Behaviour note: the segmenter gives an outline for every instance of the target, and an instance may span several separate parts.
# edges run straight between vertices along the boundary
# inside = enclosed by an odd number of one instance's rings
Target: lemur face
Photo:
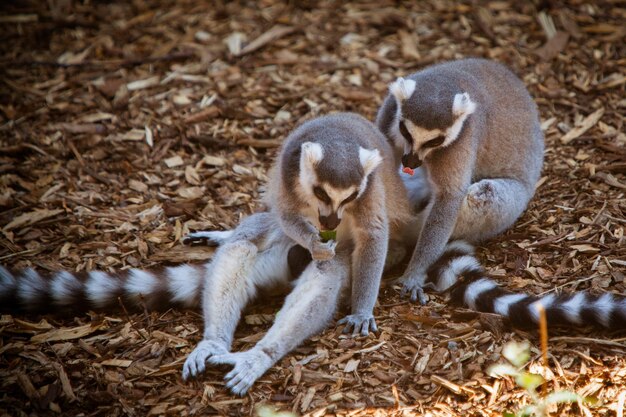
[[[457,139],[467,117],[475,111],[476,105],[470,98],[468,93],[456,93],[450,101],[445,102],[437,97],[429,96],[426,91],[416,91],[417,87],[415,80],[399,78],[390,85],[390,91],[396,99],[397,109],[396,122],[391,131],[396,146],[403,149],[402,163],[405,167],[416,168],[420,166],[429,153],[438,148],[447,146]],[[425,122],[420,124],[417,120]]]
[[[302,145],[301,152],[299,179],[300,187],[299,192],[306,201],[310,209],[309,221],[320,230],[335,230],[339,225],[346,209],[359,200],[366,189],[370,175],[383,160],[377,149],[371,150],[359,147],[359,161],[354,163],[354,166],[337,165],[333,171],[324,175],[319,175],[320,164],[324,158],[324,150],[320,144],[313,142],[307,142]],[[342,172],[347,169],[352,172],[363,173],[356,177],[352,184],[340,183],[334,183],[330,179],[342,177]],[[328,165],[333,166],[333,164],[324,164],[328,171]],[[327,158],[334,158],[330,154]]]

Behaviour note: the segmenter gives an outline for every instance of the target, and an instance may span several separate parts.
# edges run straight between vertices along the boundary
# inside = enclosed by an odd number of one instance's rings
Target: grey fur
[[[234,394],[243,395],[253,383],[282,357],[308,338],[324,329],[335,313],[343,289],[349,285],[350,270],[349,259],[351,248],[340,245],[334,258],[328,261],[317,261],[310,263],[295,282],[290,282],[286,253],[294,243],[282,231],[275,216],[270,213],[258,213],[244,219],[231,235],[223,240],[212,261],[206,275],[202,302],[205,322],[204,338],[186,360],[183,369],[183,378],[188,379],[204,372],[207,363],[214,365],[222,364],[233,365],[233,370],[226,376],[227,386]],[[250,351],[231,353],[230,349],[235,329],[244,307],[260,290],[289,285],[293,287],[270,330]],[[204,232],[204,237],[211,238],[211,232]]]
[[[393,150],[375,125],[357,114],[339,113],[318,118],[302,125],[287,137],[277,164],[272,171],[265,202],[276,215],[285,233],[296,242],[310,251],[314,259],[327,259],[332,257],[332,250],[320,241],[318,219],[319,204],[309,187],[328,185],[338,190],[359,186],[367,180],[367,185],[355,200],[345,205],[344,216],[337,230],[338,241],[353,241],[355,247],[352,257],[352,314],[340,322],[348,325],[346,331],[351,329],[364,335],[375,328],[373,313],[390,239],[401,239],[401,225],[406,223],[410,217],[407,197],[393,160]],[[300,177],[305,169],[302,165],[301,157],[307,143],[313,143],[321,147],[324,156],[314,164],[314,177],[311,184],[303,185]],[[360,161],[360,150],[377,150],[383,162],[368,174]]]
[[[522,82],[503,65],[483,59],[467,59],[439,64],[410,75],[406,78],[416,85],[408,98],[399,100],[391,94],[385,100],[378,114],[377,124],[395,147],[397,163],[404,157],[418,160],[417,153],[424,154],[423,166],[433,198],[428,210],[427,219],[417,241],[416,248],[402,280],[405,292],[411,293],[411,299],[425,302],[422,287],[428,267],[440,257],[447,242],[453,237],[475,242],[495,236],[510,227],[525,209],[532,196],[541,171],[544,145],[537,108]],[[453,105],[456,95],[462,101],[464,92],[475,105],[475,110],[467,116],[455,140],[445,146],[435,148],[427,153],[418,146],[419,139],[413,138],[413,147],[409,150],[405,139],[399,132],[399,118],[403,119],[422,129],[446,131],[458,116],[453,113]]]
[[[202,239],[219,246],[206,279],[203,297],[205,325],[204,339],[190,355],[184,365],[183,376],[186,380],[203,372],[207,364],[232,364],[233,370],[226,375],[227,386],[235,394],[244,394],[258,378],[283,356],[308,338],[324,329],[337,309],[343,290],[351,287],[351,314],[340,321],[350,331],[364,335],[377,330],[373,314],[390,237],[396,242],[402,242],[401,228],[411,217],[406,191],[398,174],[391,147],[374,124],[355,114],[337,114],[319,118],[303,124],[288,137],[270,174],[265,200],[271,212],[252,215],[243,221],[232,233],[197,232],[188,240]],[[288,281],[287,251],[296,243],[309,250],[314,260],[305,268],[268,333],[250,351],[229,353],[234,330],[244,306],[254,296],[256,288]],[[337,242],[323,243],[319,236],[318,206],[311,190],[305,189],[301,178],[302,156],[306,145],[324,155],[314,165],[315,184],[306,182],[306,187],[321,184],[341,193],[359,189],[360,196],[345,204],[342,210],[343,216],[337,230]],[[275,271],[273,278],[258,271]]]

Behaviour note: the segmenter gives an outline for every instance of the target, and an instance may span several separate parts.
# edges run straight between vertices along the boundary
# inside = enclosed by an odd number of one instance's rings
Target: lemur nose
[[[324,216],[320,215],[319,217],[319,221],[322,227],[326,230],[332,230],[336,229],[342,219],[338,218],[337,214],[338,213],[334,212],[328,216]]]
[[[406,167],[412,168],[412,169],[420,167],[422,164],[422,162],[417,154],[411,153],[409,154],[404,154],[402,157],[402,165]]]

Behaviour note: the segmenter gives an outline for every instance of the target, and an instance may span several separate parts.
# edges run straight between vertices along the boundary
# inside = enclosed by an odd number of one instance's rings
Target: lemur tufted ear
[[[306,142],[301,145],[301,161],[300,159],[301,166],[312,167],[318,164],[323,158],[323,150],[322,146],[318,143],[312,142]]]
[[[453,114],[458,117],[459,116],[467,116],[471,114],[475,111],[476,107],[476,103],[472,101],[468,93],[464,92],[455,95],[453,103]]]
[[[383,160],[378,150],[376,149],[370,150],[360,147],[359,150],[359,154],[360,162],[364,170],[365,176],[368,176]]]
[[[306,142],[301,145],[299,180],[302,189],[310,191],[317,179],[317,175],[314,167],[323,159],[324,154],[322,146],[318,143],[312,142]]]
[[[397,80],[390,84],[389,89],[391,93],[396,99],[400,103],[408,99],[414,92],[416,88],[416,81],[409,79],[405,79],[400,76]]]

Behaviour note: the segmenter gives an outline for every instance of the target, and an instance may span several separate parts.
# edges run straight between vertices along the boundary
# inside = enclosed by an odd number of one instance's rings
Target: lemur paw
[[[417,276],[404,276],[397,280],[404,285],[401,291],[401,297],[405,297],[409,296],[410,301],[414,303],[418,302],[422,305],[427,304],[428,300],[428,296],[424,292],[423,287],[421,283],[425,281],[425,277]]]
[[[198,231],[196,232],[191,232],[186,235],[182,237],[181,242],[186,245],[204,245],[212,247],[220,246],[232,235],[233,231]]]
[[[370,329],[373,333],[378,331],[376,323],[373,315],[369,314],[352,314],[354,315],[349,315],[338,321],[338,325],[345,324],[343,331],[343,333],[348,333],[352,332],[353,337],[358,334],[362,336],[368,336]]]
[[[243,396],[252,386],[256,380],[260,377],[273,365],[274,361],[264,352],[253,348],[249,351],[232,353],[228,353],[211,357],[208,362],[217,365],[232,365],[233,369],[225,376],[226,386],[232,393],[239,396]]]
[[[311,255],[313,260],[320,261],[324,261],[332,259],[335,255],[335,249],[338,242],[332,240],[325,242],[317,241],[313,243],[311,250]]]
[[[202,340],[187,358],[184,364],[182,375],[184,381],[197,376],[205,371],[207,361],[213,356],[227,354],[228,350],[225,346],[217,342],[210,340]]]

